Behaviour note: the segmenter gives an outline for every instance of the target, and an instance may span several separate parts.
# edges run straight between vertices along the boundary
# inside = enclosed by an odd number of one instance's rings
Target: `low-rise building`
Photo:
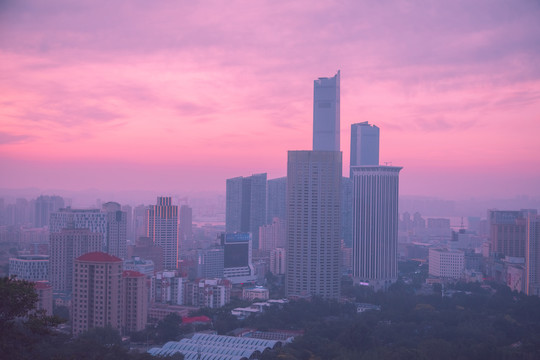
[[[462,277],[465,269],[465,259],[464,252],[459,250],[454,250],[442,249],[429,249],[429,275],[442,278],[458,279]]]
[[[265,300],[269,299],[269,291],[268,289],[261,286],[254,286],[256,287],[244,288],[243,291],[243,296],[242,294],[243,299],[248,300],[254,300],[256,299]]]

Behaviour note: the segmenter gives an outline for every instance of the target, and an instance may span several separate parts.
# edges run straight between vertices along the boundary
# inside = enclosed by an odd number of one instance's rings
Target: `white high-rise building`
[[[313,125],[313,150],[318,151],[340,151],[340,70],[336,75],[330,78],[322,77],[314,81]]]
[[[50,233],[58,233],[63,229],[88,229],[92,232],[101,234],[103,239],[102,250],[106,250],[107,228],[107,214],[97,209],[73,209],[68,206],[50,214],[50,222],[49,227]]]
[[[287,268],[286,279],[286,297],[305,297],[315,295],[327,298],[336,298],[340,296],[340,250],[341,200],[342,154],[338,151],[288,151],[287,187],[287,233],[286,264]]]
[[[25,280],[34,282],[39,281],[49,281],[49,255],[20,255],[9,259],[9,276],[14,277],[18,280]]]
[[[151,205],[147,211],[148,237],[152,239],[154,245],[161,247],[162,251],[163,267],[168,270],[172,270],[177,268],[178,258],[178,207],[172,204],[171,197],[157,197],[157,205]]]
[[[397,263],[398,221],[399,173],[402,167],[386,166],[358,166],[352,168],[353,190],[353,274],[355,283],[366,283],[377,289],[387,289],[389,285],[396,281],[398,273]]]

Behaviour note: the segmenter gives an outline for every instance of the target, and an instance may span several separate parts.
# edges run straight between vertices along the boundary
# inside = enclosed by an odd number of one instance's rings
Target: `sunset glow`
[[[311,149],[313,80],[341,71],[341,147],[346,175],[349,161],[350,124],[367,120],[381,129],[381,161],[404,167],[401,176],[401,194],[449,197],[540,195],[540,3],[536,1],[454,1],[450,2],[362,1],[252,1],[212,2],[78,1],[53,0],[49,1],[4,1],[0,6],[0,104],[0,188],[139,190],[175,191],[225,191],[225,178],[267,172],[270,179],[286,175],[287,150]]]

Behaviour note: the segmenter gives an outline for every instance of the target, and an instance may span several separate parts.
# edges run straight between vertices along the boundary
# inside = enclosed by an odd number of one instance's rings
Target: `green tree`
[[[159,321],[156,327],[157,339],[158,342],[163,343],[170,341],[177,340],[178,336],[179,336],[181,331],[180,326],[182,322],[182,318],[176,313],[172,313],[167,315],[163,320]]]
[[[36,305],[38,297],[32,282],[17,280],[13,278],[4,277],[0,279],[0,353],[2,357],[17,359],[35,359],[40,357],[36,345],[46,338],[53,337],[52,328],[61,322],[56,318],[47,316],[43,311],[36,311]]]

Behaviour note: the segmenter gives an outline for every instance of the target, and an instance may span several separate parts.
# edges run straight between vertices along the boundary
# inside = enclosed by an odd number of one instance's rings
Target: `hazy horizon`
[[[0,189],[65,189],[72,192],[95,189],[99,192],[148,192],[178,194],[208,192],[225,194],[225,179],[265,172],[270,179],[286,175],[287,150],[311,149],[314,79],[330,76],[341,70],[341,147],[344,165],[343,174],[348,174],[351,123],[367,121],[381,127],[380,160],[404,168],[400,177],[400,194],[448,199],[540,197],[540,148],[537,138],[540,127],[540,5],[537,1],[417,2],[276,2],[190,3],[166,1],[161,3],[51,0],[0,3],[0,60],[3,65],[0,87],[3,97],[0,112]]]

